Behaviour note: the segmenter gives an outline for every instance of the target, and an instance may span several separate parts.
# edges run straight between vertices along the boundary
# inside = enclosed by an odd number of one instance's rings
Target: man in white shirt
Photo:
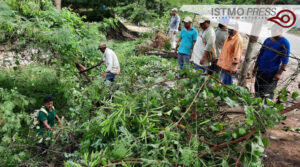
[[[104,62],[105,62],[107,68],[106,69],[105,73],[102,74],[102,75],[105,79],[107,81],[113,82],[115,78],[115,76],[120,74],[120,67],[118,59],[114,51],[108,48],[106,48],[106,44],[103,42],[102,41],[98,48],[103,54],[104,52],[104,58],[97,64],[100,65]]]
[[[215,33],[213,29],[210,25],[210,19],[205,17],[201,17],[199,21],[201,29],[203,30],[202,33],[199,33],[196,44],[195,44],[191,58],[191,60],[194,64],[195,65],[195,69],[201,69],[205,71],[209,68],[211,63],[212,63],[215,58],[215,40],[216,38]]]
[[[176,47],[176,37],[179,27],[180,22],[180,18],[178,14],[177,13],[177,8],[173,8],[172,11],[172,15],[170,23],[168,28],[168,32],[169,36],[172,49],[175,49]]]

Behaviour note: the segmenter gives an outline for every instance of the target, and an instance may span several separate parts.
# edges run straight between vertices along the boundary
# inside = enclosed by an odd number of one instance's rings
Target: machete
[[[79,72],[80,74],[91,70],[101,65],[102,64],[98,64],[96,65],[86,69]]]

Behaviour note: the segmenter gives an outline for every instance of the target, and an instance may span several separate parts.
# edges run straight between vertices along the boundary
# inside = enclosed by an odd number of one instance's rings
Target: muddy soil
[[[298,132],[294,132],[290,130],[286,130],[289,126],[291,129],[295,129],[300,128],[300,110],[299,110],[295,113],[289,113],[287,114],[287,118],[286,120],[281,122],[281,124],[268,131],[267,130],[266,137],[269,137],[270,145],[266,148],[265,153],[267,156],[264,161],[264,165],[267,167],[300,167],[300,133]]]

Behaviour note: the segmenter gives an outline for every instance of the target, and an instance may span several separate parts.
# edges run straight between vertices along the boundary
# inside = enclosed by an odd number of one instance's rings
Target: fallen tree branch
[[[186,129],[184,125],[180,124],[179,125],[178,127],[182,129],[183,130],[184,130],[192,136],[195,136],[195,134],[193,134],[190,130]],[[198,136],[197,135],[197,139],[202,142],[209,145],[214,146],[216,146],[216,144],[213,144],[203,139]],[[167,121],[172,124],[176,123],[174,122],[170,119],[162,117],[159,117],[162,119]]]
[[[112,163],[107,165],[101,166],[104,167],[109,167],[118,165],[127,164],[141,164],[141,165],[145,163],[141,161],[124,161],[122,162]]]
[[[281,115],[282,113],[282,115],[294,110],[300,108],[300,102],[298,103],[297,103],[289,107],[288,107],[280,112]]]
[[[189,106],[185,112],[177,122],[176,121],[175,127],[176,127],[188,112],[192,106],[195,102],[201,91],[204,86],[207,82],[210,77],[211,76],[208,76],[200,87],[194,98],[192,102]]]
[[[244,136],[234,140],[220,144],[214,147],[213,147],[207,151],[200,154],[199,154],[198,158],[201,158],[205,156],[211,152],[213,152],[217,150],[221,149],[227,146],[241,142],[247,140],[249,140],[253,135],[256,131],[256,128],[253,128],[248,134]]]
[[[76,61],[74,61],[76,67],[79,71],[81,75],[83,73],[83,74],[90,83],[91,81],[91,80],[88,75],[87,72],[82,72],[83,71],[87,69],[81,64]]]
[[[237,95],[237,96],[241,97],[243,96],[232,88],[228,86],[218,79],[212,76],[209,77],[211,78],[223,86],[229,89]]]
[[[248,134],[244,136],[239,138],[232,141],[227,142],[223,143],[211,148],[211,149],[203,153],[199,154],[198,158],[199,157],[200,158],[205,156],[211,152],[213,152],[220,149],[230,145],[235,144],[241,142],[245,140],[249,140],[252,137],[256,130],[256,128],[253,128]],[[300,108],[300,102],[298,103],[297,103],[289,107],[288,107],[280,112],[281,116],[282,115],[289,112],[294,110],[295,109]]]
[[[238,159],[236,160],[235,167],[238,167],[239,163],[240,165],[240,160],[242,156],[246,149],[246,144],[248,143],[244,143],[242,150],[240,152]],[[249,137],[246,139],[246,141],[250,139],[251,136],[247,136]]]

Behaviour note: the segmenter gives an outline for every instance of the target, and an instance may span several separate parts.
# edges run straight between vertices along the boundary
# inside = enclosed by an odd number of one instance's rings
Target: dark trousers
[[[273,90],[277,87],[277,83],[278,81],[273,80],[274,76],[276,75],[277,71],[269,74],[262,73],[261,71],[258,71],[256,75],[255,88],[255,95],[256,97],[267,98],[273,99],[274,95]]]
[[[221,70],[219,66],[217,64],[218,59],[214,60],[211,64],[208,69],[208,74],[211,75],[214,73],[215,73],[219,74],[220,70]]]
[[[106,76],[106,79],[104,80],[108,81],[113,82],[115,78],[116,74],[109,72],[108,72]]]

